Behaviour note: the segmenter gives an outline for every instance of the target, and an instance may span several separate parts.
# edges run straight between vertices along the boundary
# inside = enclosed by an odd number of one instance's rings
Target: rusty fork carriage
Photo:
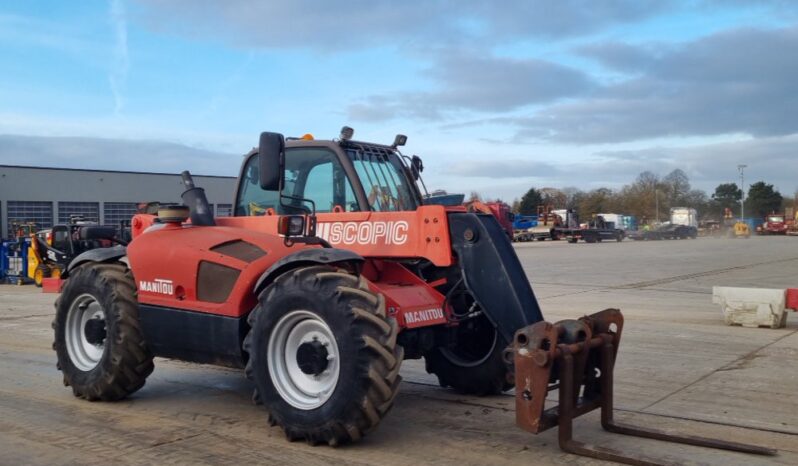
[[[540,322],[517,331],[511,350],[506,350],[505,357],[514,361],[516,394],[516,421],[519,427],[536,434],[557,426],[560,448],[568,453],[634,465],[655,465],[668,464],[649,459],[630,456],[613,449],[587,444],[573,439],[573,419],[600,408],[602,428],[610,432],[698,446],[764,455],[775,455],[777,450],[752,445],[697,436],[672,434],[659,430],[616,422],[613,418],[613,372],[623,325],[623,316],[618,309],[609,309],[575,320],[564,320],[555,324]],[[547,392],[559,389],[559,405],[545,409]]]

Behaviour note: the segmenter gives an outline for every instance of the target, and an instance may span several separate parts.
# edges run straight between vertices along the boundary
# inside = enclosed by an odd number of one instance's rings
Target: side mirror
[[[420,174],[424,170],[422,159],[416,155],[413,155],[411,159],[411,171],[413,176],[415,180],[419,180]]]
[[[260,187],[265,190],[272,191],[279,191],[282,184],[282,179],[284,172],[284,148],[285,144],[283,135],[279,133],[264,132],[260,135],[258,159]]]

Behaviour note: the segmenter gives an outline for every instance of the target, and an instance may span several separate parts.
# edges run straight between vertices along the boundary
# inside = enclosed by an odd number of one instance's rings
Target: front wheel
[[[42,287],[44,278],[50,277],[50,269],[45,265],[38,265],[34,271],[34,275],[33,278],[35,286]]]
[[[404,351],[396,343],[398,329],[395,320],[386,316],[384,297],[371,292],[365,279],[328,266],[311,266],[296,269],[279,277],[260,295],[258,304],[249,317],[251,329],[244,342],[244,349],[249,355],[245,374],[255,382],[254,402],[265,405],[269,413],[270,423],[281,426],[289,440],[304,439],[312,444],[323,443],[334,445],[355,441],[376,427],[392,406],[401,378],[398,374]]]
[[[510,389],[514,386],[508,379],[508,366],[501,355],[507,344],[484,314],[462,322],[450,331],[455,332],[453,346],[438,346],[425,355],[427,372],[434,374],[438,377],[439,384],[444,387],[450,387],[461,393],[483,396],[497,394]]]
[[[75,396],[92,401],[98,400],[109,401],[122,399],[141,388],[147,377],[153,370],[153,357],[146,345],[139,324],[133,277],[123,264],[92,263],[81,266],[71,273],[60,297],[56,302],[56,317],[52,324],[55,334],[53,348],[57,354],[58,362],[57,367],[62,371],[64,385],[71,386]]]

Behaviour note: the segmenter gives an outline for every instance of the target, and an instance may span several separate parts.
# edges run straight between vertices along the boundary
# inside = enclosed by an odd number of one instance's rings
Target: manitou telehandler
[[[603,311],[588,321],[567,321],[556,326],[543,322],[538,303],[508,237],[492,215],[466,212],[466,208],[424,204],[416,183],[423,165],[418,157],[404,157],[397,148],[407,139],[400,134],[391,146],[353,141],[351,128],[344,127],[339,140],[318,141],[309,136],[286,140],[279,133],[261,133],[259,148],[247,154],[240,173],[233,217],[213,219],[204,193],[184,171],[183,206],[162,207],[157,215],[139,214],[131,219],[132,240],[129,245],[89,251],[74,260],[66,272],[67,283],[56,305],[54,346],[64,381],[76,396],[91,400],[119,400],[141,388],[153,368],[153,356],[243,368],[254,385],[253,401],[266,406],[270,422],[281,426],[288,438],[335,445],[357,440],[377,426],[393,404],[400,383],[399,369],[403,358],[423,358],[442,385],[476,395],[495,394],[517,386],[520,425],[534,431],[545,430],[562,418],[561,431],[571,418],[598,407],[611,410],[611,372],[623,321],[618,310]],[[572,410],[557,414],[543,410],[544,395],[560,377]],[[574,449],[569,434],[562,446]],[[580,454],[607,454],[588,449]],[[577,399],[584,383],[584,396]]]

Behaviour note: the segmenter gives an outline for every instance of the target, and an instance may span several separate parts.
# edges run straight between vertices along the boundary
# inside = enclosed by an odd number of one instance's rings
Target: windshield
[[[769,216],[768,218],[768,222],[777,223],[779,223],[784,222],[784,218],[781,216]]]
[[[361,182],[371,210],[376,211],[402,211],[415,210],[418,206],[415,193],[405,167],[396,153],[380,148],[365,145],[346,149],[346,153],[351,160]]]

